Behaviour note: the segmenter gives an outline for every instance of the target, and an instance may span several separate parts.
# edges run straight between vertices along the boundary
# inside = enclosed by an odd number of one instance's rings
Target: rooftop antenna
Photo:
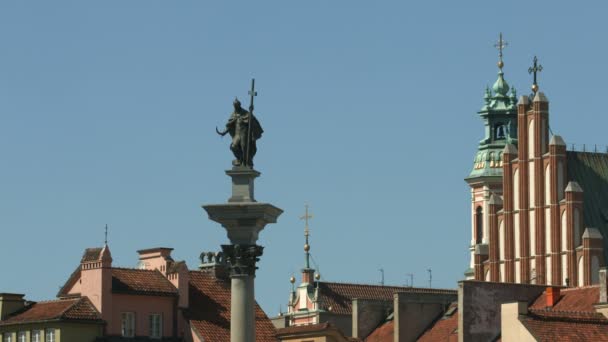
[[[105,227],[105,236],[104,245],[107,246],[108,242],[108,224],[106,224]]]
[[[414,281],[414,274],[412,273],[407,273],[406,276],[408,276],[410,280],[408,287],[409,285],[409,287],[413,287]]]
[[[432,271],[429,267],[429,269],[427,269],[427,271],[429,275],[429,288],[432,288]]]
[[[381,274],[381,280],[380,285],[383,286],[385,285],[384,274],[384,269],[382,268],[380,268],[379,271]]]

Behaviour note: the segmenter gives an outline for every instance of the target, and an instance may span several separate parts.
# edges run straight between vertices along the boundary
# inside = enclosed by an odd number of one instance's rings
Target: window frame
[[[121,315],[121,336],[124,337],[135,337],[136,333],[136,313],[134,312],[122,312]],[[126,326],[125,321],[127,317],[130,317],[130,321],[127,322],[130,323],[130,327],[124,327]]]
[[[150,338],[155,339],[162,339],[163,335],[163,317],[162,313],[150,313],[148,317],[149,329],[148,334]],[[157,322],[157,326],[154,325],[154,318],[158,318]]]
[[[56,339],[56,329],[54,328],[48,328],[46,329],[45,330],[45,337],[44,341],[47,342],[57,342]],[[51,338],[48,337],[51,336]]]
[[[31,331],[30,338],[31,342],[42,342],[43,330],[41,329],[34,329]],[[34,338],[36,335],[37,339],[35,341]]]
[[[27,332],[22,330],[17,332],[17,342],[27,342]]]

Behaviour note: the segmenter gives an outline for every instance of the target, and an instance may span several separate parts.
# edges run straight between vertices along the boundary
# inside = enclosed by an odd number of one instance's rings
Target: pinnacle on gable
[[[567,186],[565,190],[565,192],[583,192],[583,190],[580,186],[576,181],[570,181]]]
[[[522,96],[524,95],[520,96],[518,103],[518,105],[523,105],[521,104],[525,105],[529,104],[529,100],[527,96]]]
[[[599,230],[597,228],[593,228],[589,227],[587,228],[586,228],[583,234],[583,239],[603,239],[603,237]]]
[[[510,154],[517,155],[518,151],[516,146],[512,144],[506,144],[503,150],[503,154]]]
[[[537,91],[534,97],[533,102],[548,102],[548,100],[544,94],[544,93],[539,91],[538,93]]]
[[[562,138],[561,136],[557,135],[553,135],[551,138],[549,145],[566,146],[566,144]]]

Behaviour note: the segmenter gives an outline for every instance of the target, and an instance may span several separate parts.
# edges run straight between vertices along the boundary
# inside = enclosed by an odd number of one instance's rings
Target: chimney
[[[81,261],[80,296],[87,296],[95,307],[101,314],[103,320],[110,321],[111,317],[112,295],[111,297],[112,279],[112,257],[108,244],[101,248],[87,248],[84,253]]]
[[[547,287],[546,292],[546,307],[552,308],[559,300],[560,298],[560,288],[558,287]]]
[[[154,248],[139,250],[137,252],[139,255],[139,268],[142,269],[151,270],[158,269],[162,274],[166,276],[167,272],[167,266],[174,261],[171,256],[171,252],[173,251],[173,248],[160,247]]]
[[[224,256],[223,252],[219,252],[215,253],[211,252],[201,252],[200,257],[201,263],[198,268],[202,271],[210,274],[217,279],[225,280],[229,280],[229,272],[227,262]]]
[[[0,293],[0,321],[4,320],[8,316],[20,310],[25,307],[25,301],[23,298],[25,294],[4,293]]]

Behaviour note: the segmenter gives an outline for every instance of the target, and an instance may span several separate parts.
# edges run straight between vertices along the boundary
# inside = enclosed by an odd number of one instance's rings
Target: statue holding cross
[[[263,130],[259,122],[253,114],[254,106],[254,97],[258,94],[255,90],[255,80],[252,78],[251,90],[249,91],[250,99],[249,111],[242,108],[240,101],[236,97],[233,103],[234,110],[226,124],[225,130],[221,133],[216,127],[216,132],[222,136],[229,134],[232,138],[232,142],[230,148],[236,159],[232,161],[233,166],[243,166],[253,168],[253,158],[257,152],[256,141],[261,138]]]

